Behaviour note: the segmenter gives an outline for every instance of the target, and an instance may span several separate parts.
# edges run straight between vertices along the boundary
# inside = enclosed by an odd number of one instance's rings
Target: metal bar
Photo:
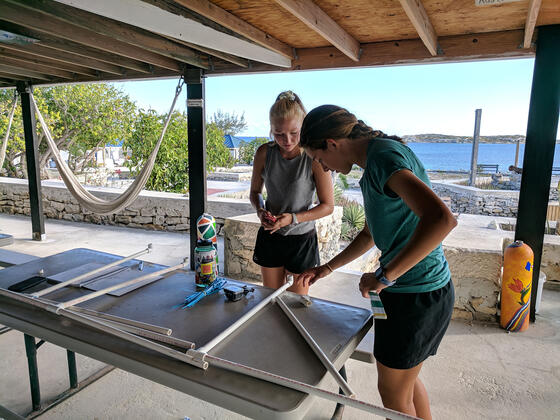
[[[477,169],[478,155],[479,141],[480,133],[481,117],[482,109],[475,109],[475,125],[473,137],[473,141],[471,159],[471,170],[469,182],[469,186],[475,186],[476,184]]]
[[[30,98],[30,93],[32,89],[32,85],[24,82],[17,82],[17,89],[21,98],[22,117],[24,129],[26,158],[28,178],[28,184],[32,226],[32,239],[40,241],[45,239],[44,217],[43,215],[39,159],[39,148],[36,131],[35,111]]]
[[[515,240],[522,240],[530,246],[534,253],[533,278],[533,292],[531,293],[530,320],[535,322],[536,289],[538,284],[542,253],[554,153],[558,126],[560,102],[560,25],[539,26],[528,120],[526,140],[515,236]]]
[[[170,272],[184,268],[187,264],[188,259],[185,259],[183,262],[177,265],[170,267],[133,279],[108,287],[66,302],[59,303],[56,307],[60,309],[64,309],[95,298],[106,293],[136,284],[147,280],[156,278]]]
[[[206,150],[205,115],[205,86],[204,82],[203,71],[199,69],[188,69],[185,73],[185,81],[187,85],[187,100],[188,156],[189,190],[190,245],[190,258],[191,262],[190,266],[191,270],[195,270],[195,263],[194,252],[197,240],[197,218],[205,212],[207,204],[206,169]]]
[[[70,388],[77,388],[78,384],[77,373],[76,359],[75,354],[73,351],[67,350],[67,354],[68,368],[69,376]]]
[[[344,405],[340,403],[337,403],[335,410],[331,418],[331,420],[341,420],[343,415],[344,409]],[[345,366],[343,365],[339,371],[340,375],[346,380],[347,378]],[[339,394],[343,394],[343,390],[339,388]]]
[[[32,403],[32,408],[34,411],[40,409],[41,405],[40,387],[38,374],[37,359],[37,350],[35,340],[35,338],[26,334],[24,334],[25,347],[28,364],[30,387]]]
[[[352,398],[329,391],[292,379],[288,378],[223,359],[210,355],[206,355],[205,359],[211,366],[218,367],[259,379],[322,398],[364,411],[394,420],[411,420],[409,419],[421,420],[419,418]]]
[[[113,262],[81,275],[39,291],[33,294],[36,298],[52,292],[73,283],[101,272],[135,258],[150,252],[152,248],[152,244],[148,244],[147,248],[143,250],[129,256]]]
[[[264,299],[255,306],[225,330],[209,342],[197,350],[200,353],[206,353],[240,327],[254,315],[262,309],[293,284],[293,276],[289,275],[286,283],[270,295]]]
[[[276,302],[301,335],[312,349],[322,363],[335,379],[338,384],[343,391],[345,395],[352,397],[356,395],[352,390],[346,381],[339,373],[317,343],[297,318],[286,304],[285,304],[279,296],[276,300]]]

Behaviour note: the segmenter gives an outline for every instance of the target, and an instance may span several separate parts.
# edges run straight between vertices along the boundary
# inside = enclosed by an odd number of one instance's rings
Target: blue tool
[[[205,289],[201,291],[192,294],[186,297],[183,304],[183,308],[189,308],[195,305],[199,301],[205,297],[218,292],[227,284],[226,280],[218,278],[213,282]]]

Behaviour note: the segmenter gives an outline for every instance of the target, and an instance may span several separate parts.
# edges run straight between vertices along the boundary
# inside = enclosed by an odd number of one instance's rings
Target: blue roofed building
[[[224,137],[224,143],[229,150],[232,155],[235,159],[239,159],[239,149],[242,142],[248,143],[257,138],[258,137],[252,136],[235,136],[227,134]]]

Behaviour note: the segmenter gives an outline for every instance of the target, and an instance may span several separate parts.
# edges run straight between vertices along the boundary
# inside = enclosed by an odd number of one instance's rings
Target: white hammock
[[[151,174],[156,158],[159,149],[166,131],[177,100],[182,88],[184,82],[181,78],[176,89],[176,93],[166,120],[161,134],[157,143],[141,171],[136,177],[134,181],[120,196],[113,200],[104,200],[92,194],[81,185],[62,157],[38,108],[32,93],[30,91],[30,97],[47,140],[47,142],[54,156],[60,174],[66,186],[71,193],[82,206],[95,213],[100,214],[110,214],[115,213],[132,203],[137,197],[145,186]]]
[[[9,114],[8,120],[8,124],[6,134],[3,141],[2,145],[0,149],[0,172],[2,168],[4,163],[6,153],[7,145],[8,140],[15,111],[15,110],[17,103],[17,90],[14,95],[14,99],[12,107]]]

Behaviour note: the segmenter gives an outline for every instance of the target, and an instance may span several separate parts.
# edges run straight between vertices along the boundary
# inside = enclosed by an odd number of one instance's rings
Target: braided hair
[[[371,139],[379,137],[390,139],[404,143],[404,142],[399,136],[389,136],[379,130],[375,130],[362,121],[357,119],[356,116],[345,109],[335,105],[323,105],[313,109],[308,113],[303,122],[300,134],[300,146],[314,150],[320,149],[325,150],[327,146],[326,138],[337,140],[342,138],[355,139],[360,139],[367,138]]]

